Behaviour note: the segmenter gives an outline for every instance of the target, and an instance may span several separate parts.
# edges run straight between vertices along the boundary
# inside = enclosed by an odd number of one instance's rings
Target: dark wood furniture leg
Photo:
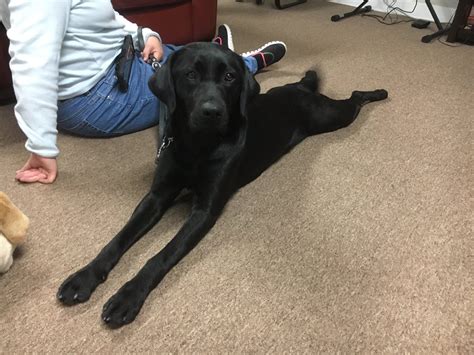
[[[474,31],[466,30],[465,28],[467,21],[473,6],[473,0],[460,0],[455,13],[454,19],[448,34],[447,41],[452,43],[458,41],[474,41]]]

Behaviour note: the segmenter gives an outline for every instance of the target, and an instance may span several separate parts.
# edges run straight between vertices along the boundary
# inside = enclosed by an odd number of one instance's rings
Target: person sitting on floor
[[[170,54],[182,47],[162,43],[159,34],[148,28],[143,28],[144,47],[140,54],[137,50],[127,92],[120,91],[115,74],[115,58],[120,54],[125,34],[131,34],[137,49],[138,39],[138,26],[124,18],[114,10],[110,0],[92,1],[36,1],[0,0],[0,18],[7,30],[7,35],[10,41],[11,69],[16,98],[15,115],[21,129],[27,137],[26,148],[30,153],[30,157],[22,168],[16,172],[16,179],[21,182],[53,183],[58,173],[57,160],[59,150],[56,143],[57,129],[84,137],[112,137],[136,132],[158,124],[159,110],[159,101],[148,88],[148,80],[154,72],[150,63],[152,57],[160,63],[165,62]],[[243,54],[243,59],[250,72],[254,73],[280,60],[286,54],[286,44],[275,40],[256,50]],[[214,41],[233,50],[232,36],[228,25],[221,25]]]

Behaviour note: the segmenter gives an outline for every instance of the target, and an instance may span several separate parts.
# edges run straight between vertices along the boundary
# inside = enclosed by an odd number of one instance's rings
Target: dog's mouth
[[[216,136],[222,137],[227,135],[228,131],[228,125],[227,121],[222,120],[218,122],[214,122],[210,121],[204,117],[191,117],[190,120],[189,125],[191,132],[195,135],[211,137],[218,137]]]

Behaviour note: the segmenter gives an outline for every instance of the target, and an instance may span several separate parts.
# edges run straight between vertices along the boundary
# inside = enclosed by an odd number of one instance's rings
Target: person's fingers
[[[29,169],[31,169],[31,167],[29,163],[29,162],[27,163],[20,169],[15,172],[18,173],[25,171]]]
[[[153,54],[152,52],[154,58],[159,61],[161,60],[163,55],[163,51],[161,50],[155,50],[154,52],[153,50]]]
[[[46,177],[46,175],[37,171],[30,171],[28,172],[24,172],[19,174],[16,179],[21,182],[26,183],[30,183],[37,182],[41,179],[45,179]]]
[[[145,62],[148,61],[151,50],[151,47],[149,46],[145,46],[145,48],[143,50],[142,55],[143,59]]]
[[[17,172],[15,177],[17,178],[15,179],[18,179],[24,176],[27,176],[31,175],[31,171],[27,170],[29,171],[21,171]]]
[[[38,170],[39,169],[28,169],[30,170],[23,171],[16,174],[17,177],[28,177],[40,174],[46,176],[47,174]]]
[[[41,174],[30,174],[24,175],[26,174],[21,174],[17,176],[14,178],[18,181],[23,182],[28,182],[32,180],[36,181],[37,179],[45,177],[45,175]]]
[[[40,177],[38,176],[35,176],[31,177],[18,179],[19,182],[24,183],[34,183],[39,181],[40,179]]]

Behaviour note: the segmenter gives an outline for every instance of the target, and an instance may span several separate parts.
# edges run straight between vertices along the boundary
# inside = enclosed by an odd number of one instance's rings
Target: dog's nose
[[[220,118],[222,115],[222,109],[221,109],[215,104],[211,102],[206,102],[202,105],[201,110],[202,114],[204,117],[213,119]]]

